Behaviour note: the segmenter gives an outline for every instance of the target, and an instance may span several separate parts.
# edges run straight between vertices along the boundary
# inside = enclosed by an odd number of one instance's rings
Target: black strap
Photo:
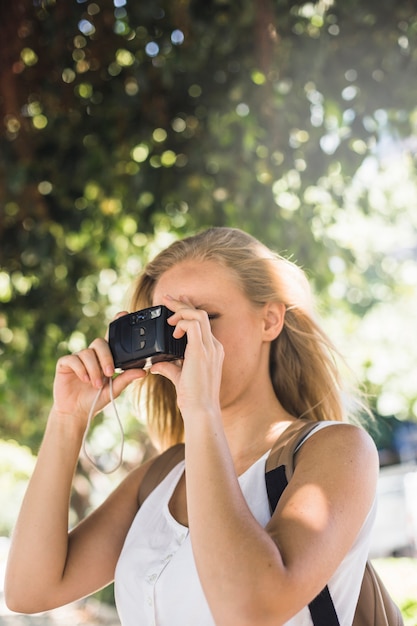
[[[339,622],[329,590],[327,585],[309,605],[310,612],[314,626],[340,626]],[[265,478],[266,486],[271,513],[272,514],[276,507],[280,498],[288,483],[285,473],[285,466],[281,465],[266,473]]]
[[[313,600],[309,605],[310,612],[314,626],[340,626],[338,618],[328,587],[326,586]]]

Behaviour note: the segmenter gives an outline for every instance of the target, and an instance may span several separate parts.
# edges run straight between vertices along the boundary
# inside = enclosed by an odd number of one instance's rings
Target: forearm
[[[252,515],[241,491],[224,434],[220,429],[205,429],[200,427],[188,429],[186,444],[187,496],[190,531],[195,559],[201,582],[217,624],[278,624],[288,618],[291,600],[288,596],[288,575],[276,545]],[[277,592],[280,588],[285,599],[280,609],[276,605]]]
[[[25,596],[29,606],[32,597],[41,599],[44,594],[50,597],[58,587],[64,575],[68,544],[68,512],[72,481],[79,453],[83,435],[82,425],[69,417],[63,419],[52,411],[48,423],[35,468],[27,489],[13,534],[6,576],[6,593],[9,605],[13,606],[15,602]]]
[[[198,572],[216,623],[220,626],[232,623],[266,625],[284,623],[310,602],[326,585],[355,542],[374,499],[377,476],[377,456],[375,447],[369,436],[360,429],[346,425],[324,429],[304,443],[298,455],[296,470],[266,530],[259,525],[248,510],[234,471],[230,471],[230,454],[220,430],[205,428],[197,418],[186,439],[187,490],[190,532]]]

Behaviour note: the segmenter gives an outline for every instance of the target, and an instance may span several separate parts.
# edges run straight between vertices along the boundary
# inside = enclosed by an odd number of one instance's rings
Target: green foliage
[[[409,599],[403,603],[400,607],[404,620],[404,626],[415,626],[417,623],[417,599]]]
[[[12,528],[18,512],[28,480],[33,470],[35,460],[29,449],[19,446],[16,442],[8,441],[9,442],[0,441],[0,508],[1,512],[0,521],[0,536],[9,535]]]
[[[335,336],[346,335],[346,350],[368,390],[375,394],[375,405],[388,381],[398,401],[384,404],[397,407],[402,416],[415,414],[416,392],[401,368],[402,389],[396,392],[397,376],[392,366],[376,372],[379,353],[363,354],[361,337],[355,354],[351,354],[351,334],[360,333],[361,320],[369,314],[376,326],[395,303],[412,319],[417,217],[409,212],[409,200],[415,193],[416,66],[417,19],[412,4],[389,0],[297,2],[277,1],[184,0],[139,2],[24,0],[0,8],[2,44],[0,66],[2,133],[0,139],[0,405],[0,432],[37,448],[42,433],[56,357],[86,345],[98,333],[102,334],[115,311],[122,309],[129,284],[149,255],[172,239],[209,225],[234,225],[248,230],[279,251],[287,252],[306,267]],[[398,161],[408,193],[399,196],[389,155],[407,145],[407,161]],[[386,349],[406,342],[393,333]],[[371,340],[379,343],[381,332]]]
[[[417,562],[415,558],[409,558],[402,557],[398,558],[385,558],[373,560],[373,564],[391,595],[401,610],[405,626],[416,626],[417,622],[417,588],[416,584]]]

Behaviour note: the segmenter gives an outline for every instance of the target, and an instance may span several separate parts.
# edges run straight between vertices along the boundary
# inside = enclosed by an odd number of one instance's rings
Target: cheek
[[[225,360],[229,360],[232,355],[236,353],[239,343],[236,338],[233,334],[224,330],[217,329],[214,327],[212,328],[213,336],[222,344],[224,351],[224,356]]]
[[[239,333],[228,334],[216,337],[223,346],[224,351],[223,374],[229,376],[232,372],[234,376],[238,376],[247,369],[248,364],[253,360],[252,347],[254,346],[248,345],[248,339],[243,335]]]
[[[222,370],[222,377],[224,380],[226,372],[229,372],[233,367],[236,360],[236,351],[238,347],[238,344],[234,338],[230,336],[230,333],[222,332],[216,332],[216,329],[213,329],[213,334],[215,338],[220,342],[223,347],[224,353],[223,365]]]

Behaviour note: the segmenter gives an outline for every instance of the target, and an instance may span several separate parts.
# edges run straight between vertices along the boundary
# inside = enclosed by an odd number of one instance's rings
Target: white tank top
[[[138,512],[127,535],[116,569],[115,578],[115,600],[122,626],[216,626],[200,584],[193,556],[188,528],[177,522],[170,513],[168,505],[175,488],[184,471],[184,461],[181,461],[147,498]],[[353,546],[329,582],[328,586],[339,618],[340,626],[351,626],[359,592],[363,572],[369,549],[371,531],[375,515],[375,501]],[[269,453],[266,453],[239,477],[239,483],[250,510],[260,525],[265,527],[270,518],[269,504],[265,484],[265,463]],[[286,626],[313,626],[307,606],[284,625]]]

